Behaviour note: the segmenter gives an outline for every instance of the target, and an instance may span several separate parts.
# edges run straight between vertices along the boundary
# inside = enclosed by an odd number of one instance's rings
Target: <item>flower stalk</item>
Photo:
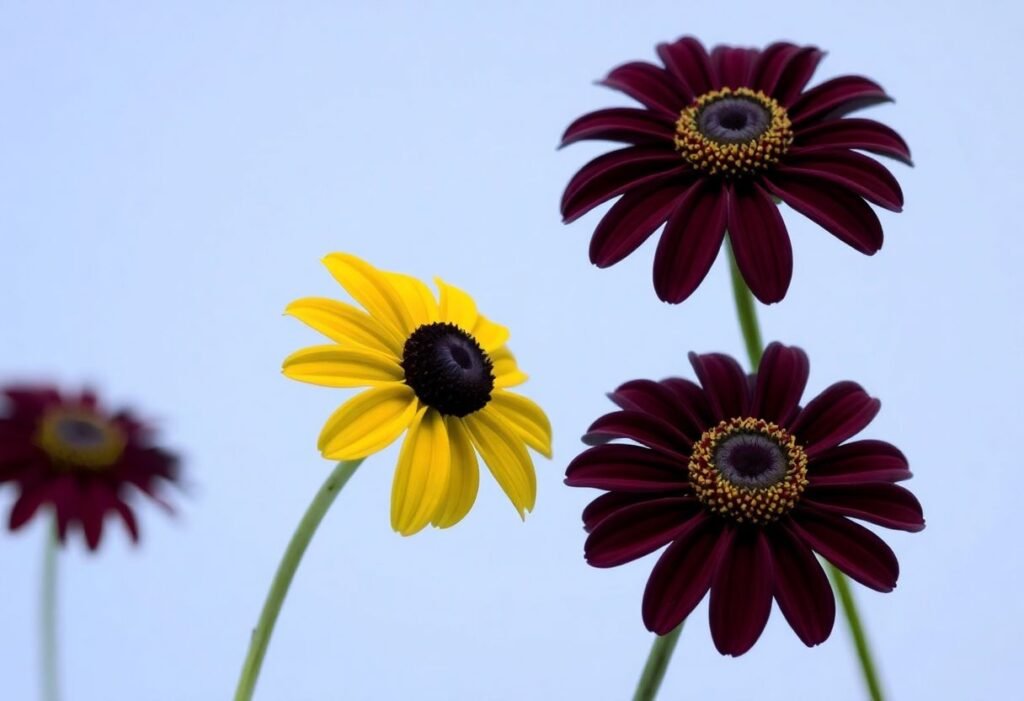
[[[44,547],[41,586],[40,615],[40,651],[41,693],[43,701],[58,701],[60,697],[59,690],[57,652],[57,585],[58,547],[59,543],[57,529],[56,514],[47,526]]]
[[[653,644],[632,701],[651,701],[655,699],[675,648],[683,628],[683,622],[665,636],[657,636]]]

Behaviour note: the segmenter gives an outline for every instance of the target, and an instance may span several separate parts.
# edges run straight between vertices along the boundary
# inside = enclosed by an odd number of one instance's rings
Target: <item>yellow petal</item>
[[[448,528],[461,521],[471,509],[477,496],[479,484],[479,469],[474,448],[470,436],[458,417],[448,416],[445,420],[451,452],[451,468],[447,495],[432,520],[433,525],[442,528]]]
[[[388,327],[382,325],[366,313],[353,306],[331,299],[310,297],[296,300],[286,306],[285,313],[291,315],[332,340],[343,345],[354,345],[377,351],[393,353],[396,358],[400,358],[405,340]]]
[[[392,489],[391,518],[392,527],[403,535],[411,535],[425,527],[442,505],[448,488],[451,456],[447,431],[444,419],[436,409],[424,407],[417,414],[403,443],[394,477]]]
[[[318,446],[325,458],[336,460],[350,460],[365,457],[388,446],[409,426],[416,414],[418,402],[412,389],[408,385],[396,383],[373,388],[358,394],[340,407],[327,421],[319,437]]]
[[[495,323],[480,315],[475,326],[472,331],[473,336],[484,350],[490,353],[496,350],[505,344],[509,340],[510,333],[507,327]]]
[[[394,288],[401,294],[404,305],[408,310],[413,327],[407,330],[409,334],[420,326],[435,322],[439,320],[438,305],[433,294],[427,285],[415,277],[401,273],[389,272],[383,272]]]
[[[521,395],[500,390],[494,390],[487,409],[493,409],[515,432],[528,445],[548,458],[552,457],[551,439],[552,435],[550,422],[542,409],[533,401]]]
[[[505,345],[489,354],[493,364],[493,372],[495,376],[495,388],[506,388],[515,386],[523,383],[528,379],[527,375],[519,370],[514,357]]]
[[[474,300],[466,293],[459,288],[449,285],[439,278],[434,279],[440,291],[440,300],[439,311],[441,320],[457,325],[465,331],[471,333],[477,323],[478,313]]]
[[[283,372],[288,378],[319,385],[337,387],[374,386],[404,381],[404,371],[395,358],[389,354],[360,348],[344,348],[338,345],[323,345],[304,348],[288,356],[283,362]]]
[[[383,273],[364,261],[352,255],[341,253],[332,253],[325,257],[323,262],[333,276],[355,300],[361,304],[369,313],[375,319],[400,337],[405,338],[412,329],[411,317],[403,302],[402,297]]]
[[[483,458],[492,474],[521,516],[525,519],[525,512],[533,509],[536,496],[536,477],[531,460],[522,441],[507,428],[486,408],[469,415],[463,419],[476,448]]]

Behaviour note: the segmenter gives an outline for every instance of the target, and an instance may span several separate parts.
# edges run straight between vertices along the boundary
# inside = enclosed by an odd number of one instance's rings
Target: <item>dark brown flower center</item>
[[[473,336],[454,324],[438,322],[421,326],[410,335],[405,344],[401,364],[405,373],[405,380],[422,402],[438,410],[441,414],[462,417],[479,410],[489,402],[494,385],[493,362]]]
[[[724,421],[705,432],[694,446],[689,465],[689,477],[698,498],[713,511],[742,523],[764,524],[775,520],[795,507],[807,484],[807,455],[792,435],[775,424],[761,419],[747,417]]]
[[[35,441],[47,454],[56,466],[66,469],[100,469],[108,467],[117,462],[124,450],[126,438],[120,427],[87,409],[62,407],[51,411],[43,417]]]
[[[793,135],[787,111],[773,99],[762,92],[744,88],[725,88],[699,96],[693,104],[683,110],[676,124],[675,144],[678,151],[694,168],[712,175],[736,176],[747,175],[766,168],[778,162],[792,144]]]

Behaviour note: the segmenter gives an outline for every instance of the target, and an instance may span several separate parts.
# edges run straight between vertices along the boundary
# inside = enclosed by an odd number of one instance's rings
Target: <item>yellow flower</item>
[[[331,274],[366,311],[346,303],[324,298],[302,298],[291,303],[285,311],[329,338],[334,343],[301,349],[284,360],[283,373],[292,379],[332,387],[370,387],[343,404],[325,423],[317,445],[325,458],[352,461],[382,450],[406,431],[393,481],[391,507],[391,526],[403,535],[412,535],[430,524],[444,529],[457,523],[468,513],[476,498],[479,481],[477,452],[522,517],[535,506],[536,477],[527,446],[551,458],[551,427],[542,409],[532,401],[507,389],[527,380],[507,347],[508,330],[479,314],[471,296],[437,278],[439,301],[422,281],[407,275],[379,270],[353,255],[333,253],[323,260]]]

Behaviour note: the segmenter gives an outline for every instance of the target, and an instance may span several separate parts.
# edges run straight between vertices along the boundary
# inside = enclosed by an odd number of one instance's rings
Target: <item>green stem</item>
[[[47,527],[44,546],[40,610],[41,681],[42,697],[45,701],[58,701],[59,697],[57,654],[57,593],[56,589],[58,545],[59,545],[55,515]]]
[[[846,576],[828,562],[828,571],[846,617],[859,660],[862,673],[872,701],[879,701],[883,699],[873,658]],[[752,368],[756,371],[761,359],[763,347],[754,298],[738,269],[733,252],[730,246],[729,253],[731,275],[737,313]]]
[[[235,701],[249,701],[252,697],[266,651],[279,613],[301,559],[322,519],[340,491],[363,460],[339,462],[317,493],[301,520],[286,549],[276,572],[257,624],[252,633],[249,649],[242,669],[235,695]]]
[[[683,622],[665,636],[657,636],[652,646],[635,693],[632,701],[652,701],[656,696],[683,627]]]

